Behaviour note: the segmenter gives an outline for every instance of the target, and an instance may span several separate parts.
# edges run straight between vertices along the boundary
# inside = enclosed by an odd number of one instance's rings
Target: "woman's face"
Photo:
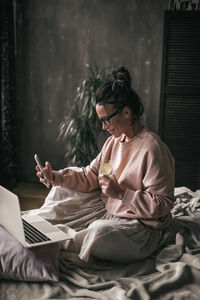
[[[130,129],[132,126],[132,114],[130,108],[126,107],[125,107],[120,111],[119,111],[110,104],[103,105],[97,104],[96,107],[96,111],[98,116],[102,123],[102,126],[103,130],[106,130],[112,135],[116,138],[120,136],[124,133],[125,134],[130,131]]]

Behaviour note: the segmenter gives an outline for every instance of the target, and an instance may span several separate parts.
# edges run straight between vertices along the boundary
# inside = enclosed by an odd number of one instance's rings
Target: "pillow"
[[[58,281],[58,265],[60,249],[60,244],[58,243],[49,244],[49,245],[35,247],[30,249],[24,247],[2,227],[0,225],[0,278],[7,279],[26,281]]]

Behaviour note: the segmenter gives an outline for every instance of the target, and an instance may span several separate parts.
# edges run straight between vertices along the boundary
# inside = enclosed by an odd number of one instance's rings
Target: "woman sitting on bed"
[[[123,66],[112,72],[111,77],[96,91],[96,112],[102,124],[103,130],[107,130],[111,135],[107,140],[98,156],[93,160],[89,166],[75,169],[67,168],[57,171],[53,171],[50,163],[46,162],[43,172],[53,185],[80,192],[88,192],[101,189],[102,193],[101,199],[105,203],[106,213],[99,219],[93,222],[83,230],[76,232],[74,239],[69,244],[69,251],[77,251],[81,260],[88,261],[90,256],[105,260],[120,262],[131,262],[148,257],[157,249],[162,238],[163,230],[169,226],[172,218],[170,212],[174,204],[174,160],[168,148],[159,137],[141,124],[140,118],[143,113],[143,106],[137,94],[131,87],[131,79],[129,73]],[[104,175],[100,171],[100,165],[109,161],[112,165],[112,173]],[[47,184],[37,165],[37,175],[42,183]]]

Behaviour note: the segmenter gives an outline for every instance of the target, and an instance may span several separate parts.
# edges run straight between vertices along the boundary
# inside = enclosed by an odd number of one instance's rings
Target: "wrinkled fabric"
[[[162,236],[162,230],[158,230],[145,226],[137,220],[131,220],[127,221],[122,218],[118,220],[114,219],[107,220],[103,219],[95,221],[90,224],[88,228],[84,230],[85,232],[79,256],[83,260],[88,262],[90,255],[97,257],[104,260],[114,261],[120,263],[128,263],[140,260],[145,258],[151,255],[157,248]],[[78,239],[82,232],[79,232],[76,237]]]
[[[77,231],[78,231],[87,227],[89,223],[90,223],[98,218],[100,218],[104,215],[106,211],[104,203],[101,200],[101,193],[98,191],[88,193],[74,192],[68,189],[63,188],[59,187],[53,187],[49,193],[43,205],[40,209],[33,210],[23,213],[33,214],[37,214],[47,220],[53,224],[64,224]]]
[[[73,234],[73,239],[62,243],[62,247],[68,252],[73,253],[73,260],[76,253],[81,260],[88,261],[91,255],[104,260],[109,260],[117,262],[131,262],[142,259],[150,255],[156,250],[162,236],[162,230],[155,229],[147,226],[135,219],[122,218],[113,216],[106,211],[103,203],[101,200],[99,192],[85,193],[75,193],[72,191],[58,187],[53,187],[46,199],[45,203],[38,213],[40,216],[45,217],[54,224],[58,224],[59,228],[68,232],[68,226],[71,230],[74,228]],[[65,224],[66,228],[60,224]],[[70,259],[69,254],[67,259]]]
[[[60,251],[60,247],[59,243],[55,243],[44,246],[36,247],[29,249],[24,247],[2,227],[0,225],[0,279],[10,279],[24,281],[58,281],[58,264]]]
[[[65,257],[66,251],[62,250],[60,259],[59,272],[59,282],[55,283],[35,283],[17,282],[1,280],[0,285],[0,299],[8,300],[44,299],[74,299],[78,300],[83,299],[98,300],[123,300],[136,299],[140,300],[153,299],[165,300],[174,299],[184,300],[189,299],[196,300],[200,299],[200,221],[199,217],[200,213],[200,207],[193,205],[199,202],[200,198],[200,190],[195,193],[184,187],[180,187],[175,189],[176,202],[173,211],[174,219],[170,226],[170,230],[164,230],[162,238],[159,245],[159,249],[153,253],[150,257],[133,263],[118,263],[101,260],[92,260],[86,263],[74,257],[74,262],[68,261]],[[61,225],[58,225],[61,220],[56,212],[60,201],[49,201],[49,209],[47,203],[38,210],[32,211],[26,213],[37,213],[47,217],[55,215],[57,219],[57,226],[63,226],[64,229],[66,218]],[[73,214],[72,219],[77,217],[82,208],[79,205],[79,211]],[[182,209],[186,201],[188,204],[188,209]],[[87,195],[84,195],[84,199],[81,203],[87,202]],[[193,207],[197,207],[191,212],[190,207],[191,202]],[[77,196],[81,202],[79,193]],[[88,227],[82,226],[82,230]],[[102,212],[102,219],[104,214],[106,212]],[[65,205],[68,205],[67,200]]]

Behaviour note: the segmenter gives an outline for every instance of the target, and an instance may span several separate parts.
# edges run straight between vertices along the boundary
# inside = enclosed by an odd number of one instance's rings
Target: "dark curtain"
[[[1,84],[0,89],[0,95],[1,99],[0,106],[0,184],[9,189],[11,189],[16,183],[16,171],[14,150],[15,136],[15,117],[16,105],[15,72],[14,31],[14,25],[13,0],[0,0],[0,80]]]

